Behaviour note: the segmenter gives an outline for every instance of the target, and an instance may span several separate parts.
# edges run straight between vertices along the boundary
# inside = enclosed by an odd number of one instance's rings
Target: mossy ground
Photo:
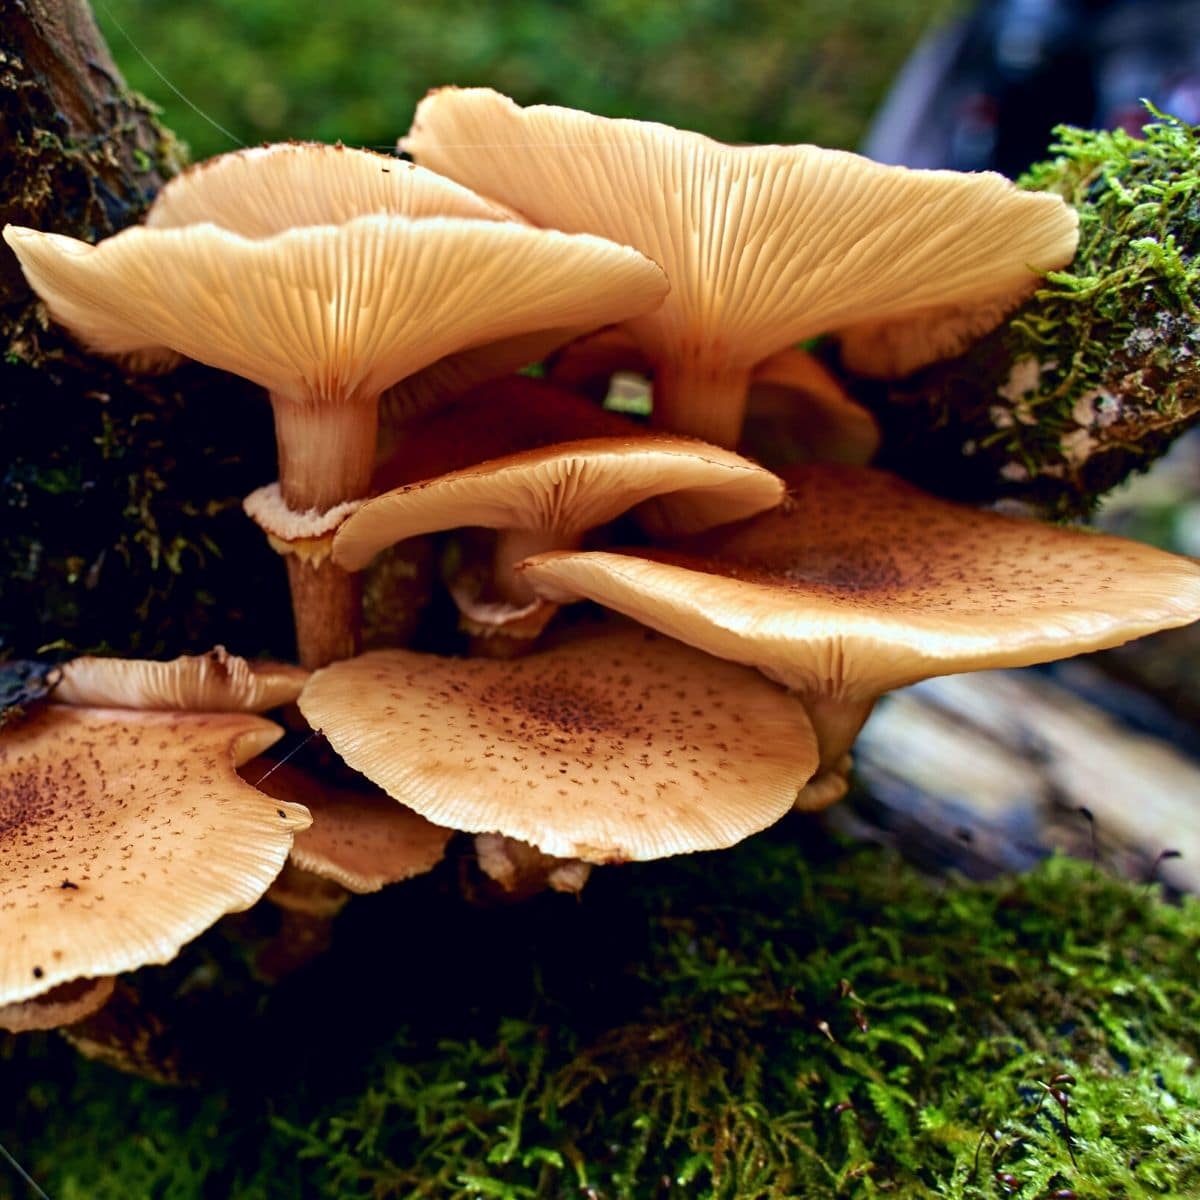
[[[207,936],[171,985],[194,996],[223,959],[225,1018],[206,1024],[208,1083],[197,1091],[168,1090],[76,1060],[65,1046],[33,1037],[8,1043],[0,1138],[54,1199],[242,1197],[739,1197],[1180,1197],[1200,1194],[1200,994],[1196,987],[1200,903],[1164,904],[1155,889],[1115,881],[1090,864],[1054,859],[1030,875],[983,884],[928,879],[881,850],[837,846],[800,818],[723,855],[601,871],[579,901],[552,895],[524,907],[476,910],[457,899],[453,862],[433,876],[354,903],[341,918],[333,952],[274,991],[253,990],[233,951],[248,925]],[[19,1181],[0,1166],[0,1195],[23,1195]],[[1045,1089],[1062,1090],[1066,1110]]]

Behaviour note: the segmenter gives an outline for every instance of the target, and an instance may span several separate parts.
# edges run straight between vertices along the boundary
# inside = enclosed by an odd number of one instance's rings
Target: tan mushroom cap
[[[210,223],[248,238],[266,238],[296,227],[340,224],[362,215],[385,213],[412,217],[459,216],[493,221],[518,219],[515,214],[445,177],[395,157],[338,145],[292,142],[233,151],[196,164],[170,180],[157,195],[144,220],[147,228],[166,229]]]
[[[206,654],[180,657],[170,661],[136,660],[83,656],[61,666],[62,679],[54,691],[54,701],[70,705],[195,712],[261,712],[294,702],[309,674],[302,668],[278,662],[250,662],[218,646]]]
[[[114,991],[115,978],[110,975],[92,979],[80,979],[61,984],[47,992],[23,1002],[0,1006],[0,1029],[15,1033],[50,1030],[71,1024],[97,1011],[107,1003]]]
[[[1200,618],[1200,563],[1122,538],[991,513],[938,499],[881,470],[813,464],[783,471],[791,502],[773,512],[663,548],[632,555],[603,553],[546,556],[523,569],[538,591],[560,600],[587,596],[627,612],[644,622],[725,658],[760,666],[789,687],[858,696],[904,686],[932,674],[1022,665],[1103,648]]]
[[[295,766],[258,760],[240,771],[244,779],[269,795],[305,806],[312,815],[312,826],[297,835],[289,859],[296,868],[338,883],[347,890],[359,894],[375,892],[387,885],[427,873],[441,861],[452,830],[438,827],[380,791],[366,791],[334,786]]]
[[[700,422],[669,427],[727,442],[704,427],[722,423],[676,393],[676,382],[704,383],[717,407],[737,406],[736,380],[756,362],[805,338],[861,325],[923,316],[932,306],[1014,305],[1035,287],[1040,273],[1070,261],[1077,241],[1077,216],[1056,196],[1023,192],[999,175],[914,170],[877,164],[850,153],[809,146],[732,147],[660,124],[606,118],[553,106],[521,107],[490,89],[441,88],[422,100],[403,145],[417,160],[513,207],[538,224],[570,231],[590,231],[637,248],[662,265],[673,289],[661,309],[626,323],[656,366],[657,401],[671,400],[669,418]]]
[[[660,270],[640,254],[596,237],[566,235],[516,224],[451,217],[413,218],[371,215],[340,224],[299,228],[253,240],[209,224],[162,230],[131,228],[94,246],[65,237],[8,225],[4,237],[17,253],[29,281],[58,319],[69,320],[75,334],[99,351],[131,348],[106,344],[106,333],[117,321],[141,337],[258,383],[280,397],[307,404],[372,400],[391,383],[463,347],[554,324],[598,324],[658,305],[667,288]]]
[[[642,521],[654,531],[691,532],[766,510],[783,500],[784,485],[768,471],[730,451],[684,438],[644,433],[634,422],[539,381],[516,377],[481,387],[455,406],[411,426],[406,441],[377,474],[377,482],[389,490],[365,502],[341,523],[333,542],[333,560],[346,570],[360,570],[381,550],[408,537],[466,526],[529,531],[563,540],[563,544],[637,506]]]
[[[172,959],[181,947],[226,913],[247,908],[261,896],[286,860],[295,833],[310,823],[305,809],[269,798],[238,779],[235,768],[280,737],[279,727],[256,716],[239,714],[182,714],[74,707],[50,704],[6,732],[0,742],[0,982],[0,1004],[21,1002],[77,978],[113,974]]]
[[[983,512],[930,497],[889,474],[867,468],[809,465],[782,472],[792,494],[789,504],[774,512],[661,549],[622,553],[548,554],[528,561],[520,570],[539,594],[554,601],[589,598],[720,657],[757,667],[807,698],[859,709],[859,723],[878,694],[937,674],[1041,662],[1107,647],[1200,618],[1200,564],[1124,539]],[[821,741],[823,761],[849,748]]]
[[[335,664],[314,674],[299,701],[302,711],[347,763],[437,824],[473,832],[495,832],[530,843],[549,855],[595,862],[641,860],[731,845],[782,817],[816,766],[815,740],[802,706],[755,674],[639,630],[585,639],[509,663],[483,659],[442,659],[407,651],[380,651]]]

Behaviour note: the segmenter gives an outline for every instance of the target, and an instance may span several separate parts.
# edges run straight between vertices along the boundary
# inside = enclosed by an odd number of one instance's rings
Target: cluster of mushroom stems
[[[261,385],[274,410],[280,476],[244,502],[288,567],[300,665],[251,664],[219,650],[166,663],[85,658],[65,664],[53,696],[0,735],[0,1028],[64,1025],[105,1002],[114,975],[168,959],[221,916],[270,895],[295,913],[326,921],[351,892],[368,892],[434,868],[455,830],[475,835],[481,869],[513,894],[544,885],[577,892],[592,866],[730,846],[799,807],[820,808],[845,792],[852,742],[879,694],[935,674],[1038,662],[1115,644],[1200,617],[1200,566],[1132,542],[949,504],[867,465],[880,441],[874,418],[846,389],[853,376],[896,377],[964,350],[1074,255],[1076,216],[1058,197],[1022,192],[1000,176],[911,171],[816,147],[731,147],[667,127],[547,107],[522,108],[488,89],[440,89],[424,99],[401,146],[416,162],[337,146],[283,143],[202,162],[166,185],[140,225],[97,244],[9,225],[4,236],[52,317],[89,348],[153,372],[193,358]],[[473,652],[451,657],[396,643],[428,598],[433,537],[451,538],[442,570]],[[324,775],[266,755],[295,708],[344,764]],[[603,406],[617,382],[635,379],[651,398],[648,424]],[[620,616],[556,621],[559,607],[584,599]],[[822,359],[798,347],[820,337]]]

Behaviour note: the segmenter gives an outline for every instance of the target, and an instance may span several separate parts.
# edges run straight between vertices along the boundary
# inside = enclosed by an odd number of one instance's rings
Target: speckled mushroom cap
[[[50,704],[4,732],[0,748],[0,1004],[18,1003],[74,979],[114,974],[174,958],[182,946],[228,912],[247,908],[262,895],[285,861],[295,833],[310,823],[305,809],[270,798],[239,780],[235,768],[281,736],[279,727],[257,716],[238,714],[182,714],[74,707]]]
[[[450,217],[367,215],[335,224],[293,228],[269,237],[248,238],[210,224],[164,229],[130,228],[94,246],[70,238],[7,225],[4,237],[17,254],[27,278],[55,316],[95,350],[128,350],[130,344],[108,345],[107,333],[118,323],[142,339],[253,380],[278,396],[308,405],[372,400],[391,383],[461,348],[551,325],[601,323],[658,305],[667,288],[660,270],[637,252],[588,235],[567,235],[508,222]]]
[[[551,553],[529,559],[518,572],[547,600],[592,599],[715,655],[757,667],[801,696],[818,733],[823,774],[800,801],[806,806],[836,791],[826,776],[843,773],[844,756],[879,694],[933,675],[1048,661],[1113,645],[1200,618],[1200,564],[1129,541],[978,511],[932,498],[887,473],[861,468],[809,465],[782,472],[794,495],[781,510],[665,548],[639,553]]]
[[[1015,305],[1035,288],[1040,272],[1069,262],[1077,240],[1076,215],[1056,196],[1023,192],[999,175],[914,170],[877,164],[853,154],[810,146],[732,147],[660,124],[604,118],[551,105],[523,108],[490,89],[435,89],[420,104],[404,146],[418,161],[518,210],[537,224],[572,231],[590,231],[634,247],[663,265],[672,289],[661,310],[626,322],[656,366],[656,384],[679,377],[712,385],[714,403],[733,405],[735,396],[721,384],[768,355],[805,338],[870,323],[923,321],[932,308]],[[671,427],[731,445],[727,439],[689,421],[684,399],[671,396]]]
[[[512,662],[477,659],[446,659],[405,651],[379,651],[316,672],[299,699],[302,712],[347,762],[395,797],[439,824],[473,832],[496,832],[530,843],[548,854],[594,862],[647,859],[730,845],[782,817],[816,766],[815,738],[801,705],[753,673],[641,631],[628,630],[582,640]]]
[[[782,683],[806,692],[870,697],[935,674],[1034,663],[1103,648],[1200,618],[1200,564],[1125,539],[984,512],[937,499],[883,471],[828,465],[810,465],[782,471],[790,493],[789,504],[771,513],[662,548],[631,553],[546,554],[522,569],[539,593],[557,601],[590,598],[721,657],[757,666]]]
[[[387,213],[412,217],[459,216],[495,221],[517,219],[515,214],[447,178],[396,157],[343,146],[301,142],[287,142],[235,151],[193,165],[169,181],[156,197],[145,217],[147,228],[166,229],[209,223],[250,238],[269,237],[295,227],[340,224],[360,215]]]
[[[337,883],[348,891],[360,894],[378,891],[385,886],[429,872],[441,860],[452,830],[439,827],[379,791],[356,790],[334,786],[295,766],[256,759],[241,770],[242,777],[269,795],[305,806],[312,816],[312,826],[297,834],[289,859],[298,868]]]
[[[97,1011],[107,1003],[114,991],[115,977],[103,976],[98,978],[74,980],[51,989],[47,992],[22,1002],[0,1006],[0,1029],[14,1033],[50,1030],[71,1024]]]
[[[527,530],[569,540],[636,507],[644,524],[654,532],[691,532],[768,509],[781,501],[785,488],[773,474],[735,453],[686,438],[644,432],[634,422],[539,381],[514,377],[482,387],[451,408],[410,426],[408,439],[376,474],[376,483],[388,490],[362,504],[341,523],[333,543],[333,560],[346,570],[361,570],[380,550],[408,537],[465,526]]]
[[[250,662],[217,646],[206,654],[180,657],[171,661],[131,660],[97,657],[80,657],[61,666],[61,680],[53,693],[55,701],[71,705],[196,712],[261,712],[295,701],[309,673],[296,666],[274,662]]]

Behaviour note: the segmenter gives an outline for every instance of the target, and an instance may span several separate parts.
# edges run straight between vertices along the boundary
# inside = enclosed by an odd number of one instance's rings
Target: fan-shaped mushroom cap
[[[656,422],[724,444],[736,444],[748,371],[758,360],[808,337],[863,325],[921,318],[934,306],[1014,306],[1035,288],[1040,272],[1069,262],[1077,241],[1076,216],[1058,197],[1022,192],[1000,175],[923,171],[880,165],[852,154],[809,146],[731,147],[659,124],[606,118],[552,106],[521,107],[489,89],[441,88],[422,100],[404,146],[417,160],[515,208],[536,223],[565,230],[594,232],[635,247],[662,265],[673,288],[661,310],[626,322],[656,366]]]
[[[277,662],[250,662],[218,646],[206,654],[180,657],[170,661],[134,660],[82,656],[63,665],[54,700],[70,705],[200,712],[260,712],[294,702],[309,674],[301,668]]]
[[[667,288],[659,269],[637,252],[588,235],[566,235],[507,222],[445,217],[423,218],[371,215],[334,224],[293,229],[253,240],[209,224],[170,229],[132,228],[93,246],[62,236],[9,226],[4,231],[31,284],[60,320],[70,310],[73,331],[99,351],[108,350],[102,331],[89,328],[88,315],[99,313],[107,330],[116,320],[148,339],[261,384],[274,394],[307,404],[373,400],[389,384],[460,348],[554,324],[599,323],[658,305]]]
[[[362,215],[385,213],[411,217],[460,216],[494,221],[519,219],[515,214],[441,175],[395,157],[338,145],[289,142],[234,151],[193,165],[169,181],[157,195],[144,220],[147,228],[166,229],[210,223],[248,238],[266,238],[296,227],[340,224]]]
[[[113,974],[173,958],[182,946],[226,913],[248,907],[261,896],[286,859],[294,833],[310,823],[306,810],[265,796],[237,778],[235,768],[281,736],[279,727],[256,716],[237,714],[185,714],[70,707],[52,703],[0,738],[0,999],[0,1003],[20,1002],[76,978]]]
[[[453,831],[435,825],[378,790],[369,791],[333,786],[294,766],[259,760],[242,769],[242,776],[267,794],[305,806],[312,816],[312,826],[297,835],[288,861],[301,870],[338,883],[348,891],[360,894],[377,891],[385,886],[426,873],[440,862]]]
[[[554,601],[589,598],[720,657],[751,665],[804,695],[822,738],[822,761],[831,765],[850,745],[831,725],[853,724],[850,740],[878,694],[930,676],[991,667],[1027,665],[1103,648],[1200,618],[1200,564],[1131,541],[979,511],[931,497],[887,473],[864,468],[809,465],[782,472],[792,493],[789,504],[774,512],[661,549],[622,553],[547,554],[523,564],[522,572],[540,594]],[[816,706],[832,705],[842,716],[826,720]]]
[[[730,845],[782,817],[816,765],[815,742],[803,706],[752,673],[635,630],[575,642],[510,663],[481,659],[443,659],[407,651],[379,651],[336,664],[313,675],[300,699],[301,710],[346,761],[398,799],[439,824],[473,832],[497,832],[532,844],[548,854],[594,862],[651,858]]]
[[[70,1024],[94,1013],[106,1003],[114,993],[115,977],[103,976],[98,978],[73,980],[23,1002],[0,1006],[0,1029],[15,1033],[50,1030]]]
[[[690,532],[771,508],[783,499],[783,484],[763,468],[729,451],[684,438],[645,434],[633,422],[538,381],[516,377],[480,388],[455,406],[411,426],[407,441],[377,474],[377,482],[390,489],[366,502],[344,520],[334,539],[333,560],[348,571],[362,569],[379,550],[408,537],[465,526],[525,530],[559,539],[560,545],[638,505],[643,519],[654,531]]]

